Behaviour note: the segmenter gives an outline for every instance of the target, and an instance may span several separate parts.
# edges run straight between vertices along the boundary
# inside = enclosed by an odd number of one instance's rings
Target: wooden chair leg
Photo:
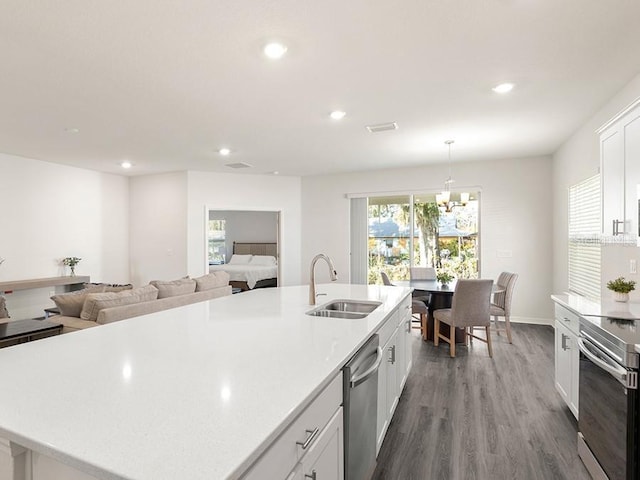
[[[455,327],[452,325],[450,325],[450,333],[449,337],[450,349],[450,355],[451,357],[455,357],[456,350],[455,335]]]
[[[512,343],[512,338],[511,333],[510,320],[509,316],[505,316],[505,324],[507,335],[508,341],[511,345]]]
[[[487,326],[486,327],[485,326],[487,343],[489,355],[492,359],[492,347],[490,331],[490,326]]]
[[[428,337],[427,326],[427,319],[425,314],[421,312],[420,316],[421,320],[421,328],[423,340],[426,341]]]
[[[439,344],[439,331],[440,323],[438,319],[436,318],[434,318],[434,346],[436,346],[436,348]]]
[[[500,328],[499,323],[498,316],[494,316],[493,319],[494,319],[494,323],[496,328],[497,335],[500,336]]]

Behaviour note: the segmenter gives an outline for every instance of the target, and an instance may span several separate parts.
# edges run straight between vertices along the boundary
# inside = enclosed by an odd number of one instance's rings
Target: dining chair
[[[512,344],[512,339],[510,323],[511,307],[512,298],[515,285],[519,274],[507,272],[502,272],[499,276],[496,282],[501,291],[494,294],[490,307],[490,314],[493,318],[496,329],[496,333],[500,336],[500,327],[498,317],[505,317],[505,326],[508,342]]]
[[[456,284],[452,300],[452,306],[448,309],[438,309],[434,311],[434,345],[438,347],[440,338],[450,345],[450,356],[455,358],[455,328],[461,328],[465,329],[465,339],[474,338],[487,343],[489,355],[492,358],[492,347],[490,333],[490,305],[493,280],[461,279]],[[486,338],[476,337],[472,328],[477,326],[485,328]],[[450,332],[448,337],[440,333],[440,323],[444,323],[450,326]]]
[[[421,334],[424,339],[428,338],[427,337],[427,316],[428,310],[427,306],[423,300],[419,298],[412,298],[412,317],[421,324],[419,327],[412,327],[415,328],[420,328]],[[384,285],[389,286],[395,286],[390,280],[386,272],[382,271],[380,273]]]
[[[410,278],[413,280],[436,280],[436,273],[435,268],[431,267],[410,267]]]
[[[420,327],[412,327],[415,328],[419,328],[423,339],[427,341],[427,321],[428,307],[423,300],[413,298],[412,301],[412,318],[420,323]]]
[[[386,272],[382,271],[381,270],[380,274],[384,285],[389,286],[394,286],[394,285],[390,280]]]

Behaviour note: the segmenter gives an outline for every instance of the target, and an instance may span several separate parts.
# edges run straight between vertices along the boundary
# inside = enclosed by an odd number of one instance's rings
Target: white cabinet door
[[[378,371],[378,389],[377,422],[377,453],[381,446],[389,424],[398,401],[397,370],[397,326],[396,328],[386,343],[382,346],[383,356],[383,360]]]
[[[303,478],[314,480],[343,480],[344,476],[343,429],[343,410],[341,406],[301,461]]]
[[[387,370],[387,412],[388,422],[390,422],[398,402],[398,383],[397,376],[399,375],[398,368],[398,349],[397,342],[398,332],[397,328],[394,332],[387,345],[386,353]]]
[[[572,386],[571,375],[571,355],[569,342],[571,338],[571,334],[567,328],[558,321],[556,321],[555,340],[555,380],[556,388],[566,403],[569,405]]]
[[[625,177],[625,194],[626,198],[625,207],[625,217],[629,223],[626,232],[636,236],[640,235],[639,226],[640,179],[640,110],[626,117],[623,126],[624,131]]]
[[[580,353],[577,342],[578,338],[573,332],[569,332],[570,339],[569,342],[570,346],[571,368],[570,366],[571,374],[571,391],[569,399],[569,406],[575,417],[578,419],[579,411],[579,369]]]
[[[617,122],[601,134],[600,141],[602,198],[602,216],[603,226],[602,230],[605,235],[614,235],[616,229],[614,221],[624,221],[625,217],[624,208],[625,204],[624,197],[624,182],[625,176],[624,153],[624,142],[623,133],[620,128],[621,123]],[[618,233],[624,233],[624,226],[620,223]]]
[[[579,351],[577,343],[577,336],[562,323],[556,319],[555,348],[555,382],[557,390],[576,418],[578,418],[579,376]]]
[[[380,449],[388,426],[387,403],[387,374],[388,366],[386,349],[386,345],[382,346],[384,358],[380,365],[378,372],[378,387],[377,410],[376,449],[376,456]]]

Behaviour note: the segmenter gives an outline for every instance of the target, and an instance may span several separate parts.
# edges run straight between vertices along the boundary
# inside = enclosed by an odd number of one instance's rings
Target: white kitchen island
[[[337,298],[382,301],[382,305],[365,318],[353,320],[309,316],[307,286],[262,289],[182,307],[0,350],[0,439],[0,466],[10,458],[25,460],[26,477],[42,463],[50,473],[59,465],[69,479],[68,465],[80,478],[117,479],[188,480],[238,478],[243,475],[315,398],[334,382],[343,365],[410,295],[409,288],[328,284],[318,286],[318,305]]]

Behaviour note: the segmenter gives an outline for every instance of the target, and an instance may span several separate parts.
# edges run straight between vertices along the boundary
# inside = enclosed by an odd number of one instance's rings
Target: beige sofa
[[[51,297],[62,313],[49,318],[51,322],[63,324],[62,333],[66,333],[177,307],[213,299],[231,294],[231,287],[229,283],[229,275],[225,272],[216,272],[194,279],[185,278],[171,281],[153,281],[147,286],[135,289],[123,288],[109,288],[109,286],[93,285],[79,291]]]

